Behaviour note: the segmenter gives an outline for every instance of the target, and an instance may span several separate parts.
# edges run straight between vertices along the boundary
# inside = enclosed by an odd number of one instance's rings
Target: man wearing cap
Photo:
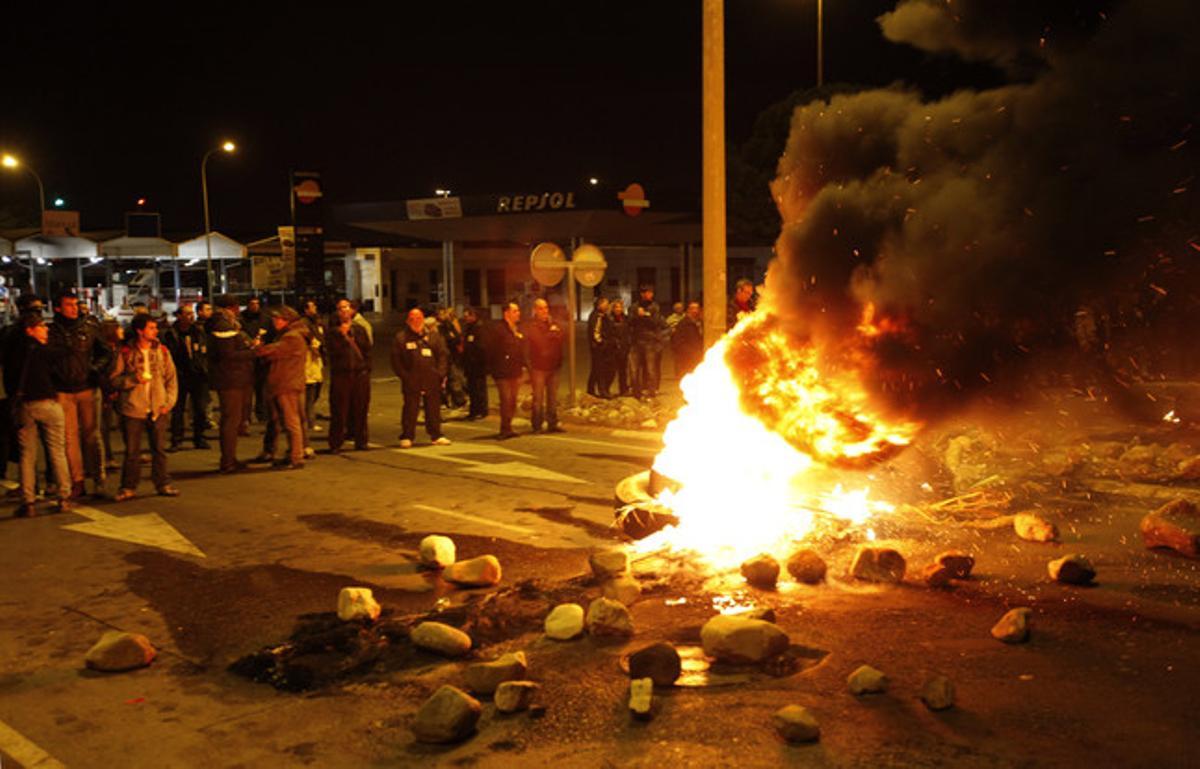
[[[440,412],[441,389],[448,370],[448,351],[443,340],[436,330],[426,328],[424,312],[414,307],[408,314],[405,327],[395,335],[391,356],[393,370],[401,380],[403,397],[401,448],[411,448],[415,437],[418,410],[424,405],[426,429],[434,445],[448,445],[452,442],[442,434]]]
[[[304,465],[306,440],[304,406],[305,388],[305,366],[309,344],[309,325],[295,309],[283,305],[274,311],[271,321],[277,339],[256,349],[259,359],[269,363],[265,387],[270,416],[259,461],[274,461],[278,435],[285,432],[288,437],[289,458],[275,462],[277,467],[288,469],[301,469]]]
[[[632,379],[631,385],[634,397],[645,398],[657,395],[661,373],[661,360],[666,330],[666,325],[659,306],[654,299],[654,285],[643,284],[640,291],[640,297],[634,304],[630,322],[630,329],[632,337],[632,358],[630,364]]]
[[[192,420],[193,442],[197,449],[211,448],[203,435],[207,427],[207,408],[209,396],[207,338],[190,305],[185,304],[175,311],[176,322],[162,334],[162,341],[171,354],[179,378],[179,396],[171,417],[171,439],[169,451],[177,451],[182,447],[185,431],[185,420],[190,402]]]
[[[219,469],[223,473],[233,473],[246,467],[236,459],[237,442],[247,405],[252,397],[255,359],[254,347],[258,343],[243,331],[237,318],[238,302],[233,296],[223,295],[217,299],[217,308],[209,324],[209,361],[210,385],[217,393],[220,411],[219,432],[221,453]]]

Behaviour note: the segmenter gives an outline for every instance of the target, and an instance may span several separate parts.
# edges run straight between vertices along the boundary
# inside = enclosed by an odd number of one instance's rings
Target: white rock
[[[1096,575],[1096,570],[1089,560],[1084,556],[1077,554],[1070,554],[1048,563],[1048,572],[1051,578],[1060,583],[1076,585],[1087,585],[1092,583]]]
[[[363,587],[345,587],[339,593],[337,604],[337,611],[339,619],[346,621],[361,619],[376,620],[381,612],[381,606],[374,600],[372,589]]]
[[[629,571],[629,560],[627,552],[622,549],[611,549],[592,553],[589,557],[589,564],[594,575],[600,579],[607,579],[627,575]]]
[[[459,657],[464,655],[472,649],[472,641],[467,634],[458,629],[442,623],[430,621],[426,621],[419,624],[412,632],[410,637],[413,644],[418,647],[448,657]]]
[[[651,714],[653,695],[653,680],[649,678],[633,679],[630,683],[630,691],[629,708],[634,717],[647,720]]]
[[[155,659],[157,652],[145,635],[116,631],[107,631],[87,653],[85,659],[88,668],[109,672],[119,672],[147,666]]]
[[[496,660],[471,664],[464,671],[464,681],[468,690],[476,694],[493,694],[503,682],[523,679],[529,670],[525,652],[518,652],[506,654]]]
[[[1032,610],[1028,607],[1019,607],[1011,610],[1004,615],[991,630],[992,637],[1006,643],[1022,643],[1029,639],[1029,618]]]
[[[443,577],[448,581],[462,586],[473,587],[491,586],[499,583],[501,579],[501,565],[497,558],[491,555],[484,555],[473,559],[453,563],[443,571]]]
[[[921,700],[930,710],[938,711],[954,707],[956,694],[954,685],[946,676],[935,676],[927,681],[923,685],[920,696]]]
[[[507,681],[500,684],[494,693],[494,700],[497,710],[502,713],[511,713],[524,710],[530,705],[536,692],[540,688],[538,684],[530,681]]]
[[[583,634],[585,623],[585,613],[583,607],[578,604],[571,603],[557,606],[547,615],[544,625],[546,635],[550,638],[556,640],[570,640],[578,637]]]
[[[1057,527],[1036,513],[1032,512],[1023,512],[1016,515],[1013,522],[1015,533],[1022,539],[1035,542],[1050,542],[1057,541],[1059,534]]]
[[[481,704],[464,692],[452,686],[444,685],[435,692],[419,709],[414,718],[412,729],[417,739],[422,742],[437,743],[455,742],[463,739],[473,732],[482,711]]]
[[[858,695],[869,693],[881,693],[886,691],[889,683],[886,674],[868,665],[862,665],[847,677],[847,684],[851,693]]]
[[[857,551],[850,570],[851,576],[857,579],[866,581],[899,583],[903,581],[906,569],[906,561],[899,552],[891,548],[884,548],[869,546],[862,546]]]
[[[440,535],[428,535],[420,541],[419,551],[421,563],[427,566],[440,569],[454,564],[456,559],[456,546],[451,538]]]
[[[788,705],[777,711],[772,718],[777,731],[786,741],[794,743],[812,742],[819,739],[820,730],[818,721],[808,709],[798,705]]]
[[[786,650],[790,642],[786,633],[776,625],[766,621],[726,615],[718,615],[707,621],[701,630],[701,639],[705,654],[719,660],[737,663],[757,663]]]
[[[616,601],[601,597],[592,601],[587,611],[586,622],[588,632],[593,636],[632,636],[634,632],[632,618],[627,608],[622,604]]]
[[[631,577],[626,576],[612,579],[606,582],[602,587],[602,596],[617,601],[627,606],[631,605],[641,597],[641,587],[639,582]]]

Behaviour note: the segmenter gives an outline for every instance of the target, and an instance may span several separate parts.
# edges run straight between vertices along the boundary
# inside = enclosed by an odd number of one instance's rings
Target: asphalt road
[[[646,597],[632,608],[639,635],[628,644],[548,643],[536,630],[547,607],[563,599],[586,601],[597,590],[583,579],[588,548],[612,542],[612,489],[618,480],[650,465],[658,436],[586,428],[495,443],[496,421],[447,423],[448,447],[398,448],[399,388],[381,376],[373,391],[371,451],[319,457],[300,472],[259,469],[232,477],[215,475],[216,451],[187,450],[170,456],[181,498],[156,498],[147,479],[138,498],[125,503],[93,502],[73,513],[0,521],[5,578],[0,589],[0,754],[4,766],[539,766],[918,766],[1194,766],[1194,720],[1200,704],[1200,581],[1194,563],[1127,545],[1142,509],[1127,499],[1064,511],[1064,546],[1015,542],[1009,532],[907,526],[890,530],[915,568],[939,549],[954,545],[978,553],[977,579],[951,592],[918,586],[864,587],[835,576],[825,586],[760,593],[733,582],[717,589],[778,610],[780,624],[810,653],[811,667],[792,675],[665,693],[652,722],[632,722],[623,706],[627,682],[617,665],[622,654],[658,639],[695,645],[714,588],[664,573],[645,574]],[[414,743],[407,725],[417,707],[440,683],[458,683],[461,667],[429,656],[306,694],[283,693],[228,672],[235,658],[287,639],[302,616],[332,611],[341,586],[370,584],[393,617],[476,603],[491,591],[457,591],[415,569],[415,544],[428,532],[454,536],[462,558],[493,552],[504,565],[503,587],[529,583],[528,596],[503,598],[504,629],[479,638],[485,658],[513,649],[526,649],[547,710],[541,718],[499,717],[487,705],[478,735],[460,746],[432,747]],[[129,673],[103,675],[85,670],[84,654],[105,630],[144,632],[161,652],[153,666]],[[790,702],[809,706],[822,718],[822,742],[807,747],[787,747],[770,730],[770,713]],[[1100,586],[1081,590],[1046,583],[1045,562],[1074,548],[1085,547],[1101,569]],[[988,629],[1010,605],[1035,606],[1035,638],[1026,646],[1008,647],[989,638]],[[914,697],[925,675],[944,672],[958,685],[959,707],[943,714],[928,713]],[[865,661],[890,673],[889,694],[859,700],[845,693],[845,675]],[[831,575],[843,574],[853,547],[830,546]],[[257,453],[258,428],[240,447],[244,458]],[[903,471],[920,472],[915,458]]]

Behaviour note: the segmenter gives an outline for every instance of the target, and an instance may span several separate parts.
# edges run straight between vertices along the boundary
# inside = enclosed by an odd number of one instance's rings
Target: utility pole
[[[702,140],[703,254],[703,300],[704,342],[707,347],[722,337],[726,330],[726,194],[725,156],[723,0],[703,0],[703,50],[702,61],[703,77]]]

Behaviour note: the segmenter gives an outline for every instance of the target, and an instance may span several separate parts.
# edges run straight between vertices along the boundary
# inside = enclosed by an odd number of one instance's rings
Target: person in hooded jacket
[[[238,302],[233,296],[223,295],[217,299],[217,309],[208,323],[210,385],[217,393],[220,413],[219,430],[221,454],[219,468],[221,473],[230,473],[245,469],[246,465],[238,461],[236,455],[238,437],[242,430],[246,409],[252,398],[254,380],[255,346],[259,343],[244,332],[238,319]]]
[[[292,470],[304,468],[306,441],[304,405],[305,387],[305,366],[309,347],[310,325],[297,311],[287,305],[275,309],[271,320],[276,336],[275,341],[262,345],[256,349],[257,358],[270,363],[264,388],[271,414],[264,437],[263,450],[257,461],[274,462],[278,434],[286,433],[288,440],[288,458],[275,461],[275,466]]]

